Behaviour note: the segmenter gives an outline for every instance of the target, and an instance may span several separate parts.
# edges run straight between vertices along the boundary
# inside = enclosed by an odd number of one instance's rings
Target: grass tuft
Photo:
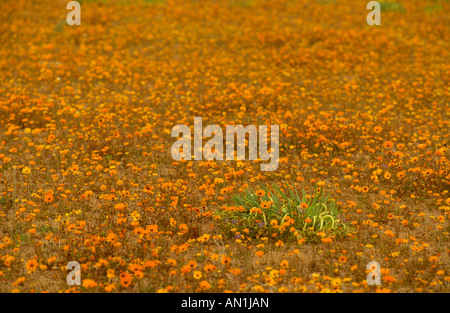
[[[406,10],[402,4],[398,2],[382,2],[381,1],[380,6],[381,11],[400,12],[402,13],[406,11]]]
[[[301,195],[285,182],[285,192],[275,185],[269,187],[261,184],[259,189],[248,188],[242,193],[232,197],[234,205],[223,209],[219,214],[222,219],[222,225],[226,234],[241,239],[247,237],[255,238],[266,237],[288,240],[303,238],[307,241],[317,242],[326,237],[331,238],[341,238],[351,230],[339,217],[340,211],[336,202],[318,188],[313,196],[308,196],[303,189]]]

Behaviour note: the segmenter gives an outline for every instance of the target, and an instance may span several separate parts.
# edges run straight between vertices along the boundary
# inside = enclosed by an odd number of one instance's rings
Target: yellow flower
[[[114,290],[115,290],[116,287],[115,284],[106,284],[105,289],[106,292],[110,292]]]
[[[206,290],[210,289],[211,288],[211,284],[207,281],[205,280],[201,282],[200,281],[199,285],[201,289]]]
[[[200,271],[194,271],[193,273],[193,277],[196,279],[200,279],[202,276],[202,272]]]
[[[97,286],[97,284],[94,280],[90,279],[84,279],[83,282],[83,287],[88,288],[93,288]]]
[[[229,272],[234,275],[239,275],[241,272],[242,271],[238,268],[232,268],[234,269],[230,269]]]
[[[123,210],[125,208],[125,204],[121,203],[119,203],[115,205],[114,208],[118,210]]]
[[[29,272],[33,272],[36,271],[38,264],[38,262],[37,261],[33,259],[34,260],[28,260],[26,264],[26,267]]]

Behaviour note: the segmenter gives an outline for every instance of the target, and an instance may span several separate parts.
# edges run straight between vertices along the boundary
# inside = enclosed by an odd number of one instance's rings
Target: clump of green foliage
[[[381,11],[402,12],[404,12],[406,11],[403,5],[399,2],[382,2],[381,1],[380,6]]]
[[[259,189],[248,188],[242,193],[232,197],[233,205],[222,209],[219,213],[222,223],[222,228],[228,236],[233,236],[239,239],[267,237],[286,241],[293,240],[302,240],[318,242],[323,238],[328,237],[332,239],[341,238],[350,232],[350,227],[339,218],[340,211],[335,201],[323,193],[322,189],[317,188],[313,196],[308,196],[303,188],[300,196],[297,190],[285,183],[285,191],[273,184],[270,188],[261,184]]]

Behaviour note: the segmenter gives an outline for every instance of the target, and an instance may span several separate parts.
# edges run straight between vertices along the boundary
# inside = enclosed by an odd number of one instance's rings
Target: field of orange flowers
[[[81,26],[67,26],[67,1],[0,1],[0,206],[0,292],[450,292],[449,89],[450,2],[442,0],[401,0],[381,3],[381,26],[368,26],[366,1],[214,0],[85,0],[81,2]],[[280,164],[276,171],[262,172],[258,161],[174,161],[169,151],[174,142],[170,131],[176,124],[193,125],[194,116],[203,117],[204,124],[280,125]],[[287,185],[311,198],[319,188],[340,208],[339,218],[348,228],[342,236],[321,230],[305,237],[289,217],[258,226],[238,222],[234,228],[222,215],[240,208],[232,201],[253,187],[261,205],[252,209],[256,214],[272,204],[260,199],[276,186],[282,189]],[[373,260],[380,264],[381,285],[368,285],[366,265]],[[81,285],[67,285],[68,262],[77,261],[81,267]]]

